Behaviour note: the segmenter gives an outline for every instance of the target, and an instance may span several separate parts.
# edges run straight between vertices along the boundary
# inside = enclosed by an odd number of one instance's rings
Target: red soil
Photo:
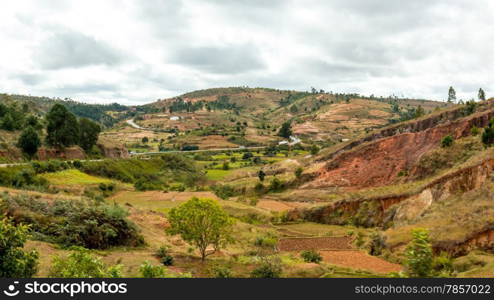
[[[328,250],[341,250],[352,249],[351,241],[351,237],[322,237],[318,238],[285,238],[280,240],[278,245],[279,251],[289,251],[314,250],[319,250],[323,249]]]
[[[391,263],[380,258],[369,255],[361,251],[351,250],[343,250],[341,251],[320,251],[321,256],[323,257],[323,261],[332,264],[350,268],[355,269],[366,270],[371,271],[375,273],[384,273],[397,272],[401,271],[403,267],[398,264]]]

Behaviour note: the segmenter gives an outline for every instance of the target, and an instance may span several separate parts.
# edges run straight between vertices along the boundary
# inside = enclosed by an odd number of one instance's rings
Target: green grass
[[[70,169],[52,173],[47,173],[40,175],[42,177],[48,180],[50,184],[57,185],[87,185],[104,183],[106,184],[114,182],[108,179],[89,175],[80,171],[76,169]]]
[[[222,180],[228,175],[232,172],[232,170],[228,170],[212,169],[208,169],[206,175],[207,179],[217,181]]]

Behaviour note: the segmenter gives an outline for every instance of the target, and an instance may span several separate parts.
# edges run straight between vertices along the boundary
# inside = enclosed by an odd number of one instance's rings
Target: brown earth
[[[403,133],[364,144],[350,151],[343,152],[335,157],[316,173],[317,178],[301,187],[319,188],[333,186],[346,186],[354,188],[360,188],[390,184],[397,176],[400,171],[411,169],[423,154],[438,146],[442,138],[447,135],[452,135],[455,139],[469,135],[473,126],[484,127],[488,124],[489,119],[494,116],[494,110],[488,110],[466,118],[432,127],[416,132]],[[437,123],[430,120],[432,124]]]
[[[323,261],[331,264],[338,265],[355,269],[366,270],[381,274],[393,272],[400,272],[403,268],[401,265],[392,263],[389,262],[377,257],[371,256],[361,251],[353,250],[341,250],[339,251],[320,251],[321,256],[323,257]]]

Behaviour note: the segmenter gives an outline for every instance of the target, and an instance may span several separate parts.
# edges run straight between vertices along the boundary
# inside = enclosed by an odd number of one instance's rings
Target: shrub
[[[15,226],[11,219],[0,216],[0,278],[28,278],[33,276],[37,272],[38,258],[38,254],[36,251],[26,252],[22,249],[29,235],[30,226],[22,225]]]
[[[179,273],[173,274],[168,272],[168,271],[165,267],[159,266],[155,266],[151,265],[148,261],[145,261],[140,267],[139,269],[141,274],[141,277],[146,278],[188,278],[192,277],[190,273]]]
[[[168,266],[173,265],[174,259],[169,253],[169,248],[165,246],[162,246],[157,250],[156,255],[159,258],[163,265]]]
[[[406,251],[406,255],[407,259],[406,263],[407,269],[407,274],[411,277],[427,277],[431,276],[432,270],[433,255],[428,232],[426,229],[417,228],[412,231],[413,240],[407,245]]]
[[[320,150],[320,148],[316,145],[315,144],[310,147],[310,152],[312,155],[316,155]]]
[[[278,278],[281,276],[282,272],[282,266],[281,261],[280,259],[276,257],[277,258],[263,258],[261,264],[257,267],[251,272],[251,277],[254,278]]]
[[[453,139],[451,135],[448,135],[444,137],[441,141],[441,147],[445,148],[448,147],[452,146],[454,140]]]
[[[275,177],[271,180],[269,188],[269,191],[274,192],[279,192],[284,189],[284,185],[282,181]]]
[[[212,273],[215,278],[232,278],[233,276],[231,269],[229,268],[230,267],[217,265],[212,268]]]
[[[104,249],[114,246],[124,245],[129,246],[138,246],[144,244],[144,240],[134,223],[130,222],[127,218],[128,213],[117,205],[109,205],[105,203],[98,203],[87,201],[66,200],[58,199],[49,203],[25,195],[21,196],[7,196],[3,195],[0,209],[12,218],[17,223],[26,223],[31,224],[33,231],[39,239],[57,243],[68,246],[76,245],[87,248]]]
[[[53,259],[49,274],[50,277],[61,278],[118,278],[122,277],[121,270],[121,266],[119,265],[108,267],[98,258],[94,256],[87,250],[83,248],[76,248],[76,250],[72,252],[66,257],[57,256]]]
[[[303,168],[299,167],[295,170],[295,172],[294,173],[296,178],[298,179],[302,176],[303,170]]]
[[[478,127],[474,126],[471,128],[471,133],[473,136],[477,136],[480,132],[480,129]]]
[[[312,263],[320,263],[322,260],[322,256],[317,251],[313,250],[304,250],[306,251],[302,251],[301,256],[305,262]]]
[[[220,197],[220,198],[225,200],[236,195],[237,194],[235,190],[232,186],[228,185],[216,185],[211,187],[216,196]]]
[[[273,249],[274,250],[277,245],[278,241],[278,239],[274,236],[268,235],[266,236],[258,236],[254,242],[254,245],[260,247]]]

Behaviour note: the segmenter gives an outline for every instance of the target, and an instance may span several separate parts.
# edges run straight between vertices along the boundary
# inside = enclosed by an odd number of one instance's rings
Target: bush
[[[282,181],[275,177],[271,180],[269,188],[269,191],[274,192],[279,192],[284,189],[284,185]]]
[[[168,266],[169,266],[173,265],[174,259],[169,253],[169,248],[165,246],[162,246],[157,250],[156,255],[159,258],[163,265]]]
[[[282,267],[281,260],[278,258],[263,258],[263,259],[260,265],[254,269],[251,273],[251,277],[254,278],[278,278],[281,276],[282,272]]]
[[[173,274],[168,272],[168,271],[165,267],[159,266],[155,266],[151,265],[148,261],[145,261],[140,267],[139,269],[141,274],[141,277],[146,278],[188,278],[192,277],[190,273],[179,273]]]
[[[217,265],[212,268],[212,273],[215,278],[232,278],[233,276],[232,272],[230,268],[226,266],[221,266]]]
[[[267,236],[258,236],[254,242],[254,245],[260,247],[273,249],[273,251],[276,247],[278,242],[278,239],[274,236],[269,235]]]
[[[445,148],[448,147],[452,146],[454,140],[453,139],[451,135],[448,135],[444,137],[441,141],[441,147]]]
[[[433,255],[428,232],[426,229],[417,228],[412,231],[413,240],[407,245],[406,251],[406,255],[407,259],[406,263],[407,269],[407,274],[411,277],[429,277],[432,273],[432,269]]]
[[[109,205],[105,203],[98,203],[87,201],[65,200],[58,199],[48,203],[26,195],[20,196],[13,196],[3,195],[0,209],[17,223],[24,223],[31,224],[33,231],[39,239],[57,243],[68,246],[81,246],[86,248],[105,249],[114,246],[139,246],[144,244],[144,240],[134,223],[130,222],[127,218],[128,213],[117,205]]]
[[[305,262],[312,263],[320,263],[322,260],[322,256],[317,251],[313,250],[304,250],[306,251],[302,251],[301,256]]]
[[[119,265],[108,267],[98,258],[94,256],[87,250],[83,248],[76,248],[76,250],[72,252],[66,257],[56,256],[53,260],[49,275],[50,277],[59,278],[122,278],[121,270],[121,266]]]
[[[30,226],[22,225],[15,226],[11,219],[0,216],[0,278],[28,278],[33,276],[37,272],[38,258],[38,254],[36,251],[26,252],[22,249],[29,235]]]
[[[212,186],[211,188],[215,194],[217,196],[220,198],[225,200],[236,195],[237,194],[235,190],[232,186],[228,185],[214,185],[216,186]]]

